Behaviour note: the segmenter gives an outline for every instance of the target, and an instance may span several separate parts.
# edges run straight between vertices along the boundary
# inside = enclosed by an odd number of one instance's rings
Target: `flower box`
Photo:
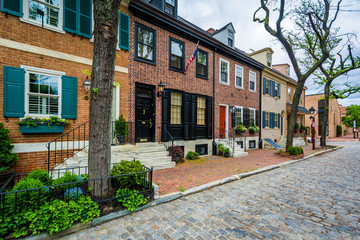
[[[246,132],[247,131],[243,131],[236,129],[235,130],[237,134],[242,134]]]
[[[20,132],[23,133],[60,133],[64,132],[64,125],[49,125],[51,126],[45,125],[39,125],[35,127],[34,126],[20,125]]]

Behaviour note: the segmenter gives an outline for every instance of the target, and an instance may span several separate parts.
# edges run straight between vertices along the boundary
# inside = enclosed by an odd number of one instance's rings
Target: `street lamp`
[[[312,120],[311,126],[312,142],[312,149],[315,150],[315,130],[316,126],[315,117],[317,114],[317,112],[314,116],[310,116],[310,120]],[[309,110],[310,114],[312,114],[312,115],[316,112],[315,108],[311,107]]]

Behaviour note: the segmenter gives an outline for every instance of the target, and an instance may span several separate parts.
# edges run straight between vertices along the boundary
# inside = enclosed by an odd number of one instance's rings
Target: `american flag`
[[[199,44],[199,40],[197,44],[194,52],[191,56],[187,65],[185,69],[185,72],[184,72],[186,76],[186,73],[191,62],[196,58]]]

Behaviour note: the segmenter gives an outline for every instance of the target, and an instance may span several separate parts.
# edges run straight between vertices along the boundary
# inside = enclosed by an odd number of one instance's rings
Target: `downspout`
[[[263,124],[262,126],[262,121],[264,121],[264,119],[262,119],[262,94],[263,90],[262,88],[263,84],[262,80],[263,82],[263,70],[261,70],[260,73],[260,86],[259,103],[260,103],[259,106],[259,120],[260,118],[259,125],[260,125],[259,128],[260,128],[259,135],[259,148],[262,149],[262,145],[263,145],[261,137],[262,136],[261,134],[263,129],[262,128]]]
[[[213,134],[212,132],[213,137],[213,141],[212,145],[213,149],[213,155],[216,155],[217,153],[216,149],[215,134],[215,56],[217,49],[218,48],[214,48],[213,55],[213,100],[213,108],[212,113],[213,121],[212,128]]]

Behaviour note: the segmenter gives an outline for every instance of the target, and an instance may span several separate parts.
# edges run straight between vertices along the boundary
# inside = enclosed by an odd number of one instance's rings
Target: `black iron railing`
[[[51,167],[63,163],[65,159],[72,157],[78,152],[88,146],[89,132],[89,120],[88,122],[83,123],[75,128],[46,144],[48,151],[48,172]]]
[[[132,187],[148,199],[152,199],[154,195],[152,184],[153,176],[153,170],[145,167],[142,172],[126,174],[115,176],[111,176],[69,183],[55,185],[36,188],[16,191],[0,192],[0,212],[3,222],[5,217],[11,214],[16,214],[23,211],[33,211],[40,208],[44,203],[52,201],[56,199],[67,201],[70,199],[66,194],[66,190],[73,189],[72,191],[73,195],[77,196],[81,195],[88,196],[95,202],[101,205],[111,201],[115,204],[117,199],[130,196],[131,195],[117,196],[116,191],[120,188],[125,188],[129,185],[129,181],[133,182],[136,178],[136,186]],[[100,194],[95,195],[95,190],[98,189]]]
[[[163,130],[164,130],[164,134],[167,136],[169,140],[167,142],[163,143],[168,151],[171,146],[171,150],[174,145],[174,139],[172,135],[171,135],[167,129],[167,128],[164,127]]]
[[[127,134],[122,137],[117,134],[116,131],[115,122],[117,121],[112,121],[111,124],[111,143],[112,145],[127,144],[131,144],[135,145],[135,123],[133,122],[126,122],[127,128]]]

